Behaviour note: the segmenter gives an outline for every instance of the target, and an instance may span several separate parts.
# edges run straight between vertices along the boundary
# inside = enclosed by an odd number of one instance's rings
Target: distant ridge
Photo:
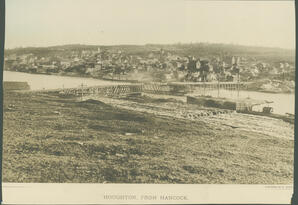
[[[34,46],[22,47],[6,49],[5,50],[27,49],[33,49],[54,48],[88,48],[107,47],[145,47],[150,46],[159,47],[180,46],[210,46],[231,47],[238,47],[250,49],[267,49],[291,51],[295,52],[295,49],[285,48],[276,47],[262,46],[247,45],[226,43],[216,43],[200,42],[198,43],[182,43],[162,44],[149,43],[145,44],[125,44],[105,45],[98,45],[78,44],[65,44],[61,45],[45,46]]]

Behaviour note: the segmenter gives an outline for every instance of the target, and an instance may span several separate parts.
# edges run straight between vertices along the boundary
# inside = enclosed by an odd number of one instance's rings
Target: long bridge
[[[240,90],[245,89],[248,83],[240,82],[181,82],[161,83],[156,82],[152,83],[143,83],[125,84],[98,86],[87,86],[82,84],[80,87],[74,88],[66,88],[47,90],[41,90],[37,92],[59,92],[60,94],[73,96],[101,95],[106,96],[119,96],[132,93],[136,93],[140,92],[157,94],[180,95],[193,92],[196,90],[202,90],[207,93],[211,90]]]

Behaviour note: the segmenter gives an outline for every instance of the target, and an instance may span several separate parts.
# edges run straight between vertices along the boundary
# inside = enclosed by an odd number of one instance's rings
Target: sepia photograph
[[[3,153],[2,180],[6,183],[87,183],[110,184],[148,184],[287,185],[293,185],[294,153],[295,83],[295,1],[241,1],[149,0],[25,0],[6,0],[5,42],[3,76]]]

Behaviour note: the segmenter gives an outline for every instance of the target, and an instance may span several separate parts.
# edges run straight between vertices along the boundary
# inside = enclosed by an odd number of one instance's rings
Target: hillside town
[[[131,54],[120,49],[113,49],[97,47],[93,49],[61,50],[62,55],[58,54],[35,54],[26,52],[20,53],[10,53],[5,55],[5,70],[31,73],[64,75],[81,76],[114,80],[133,80],[146,81],[146,80],[163,82],[176,81],[206,82],[217,81],[223,82],[226,81],[250,81],[266,77],[267,78],[284,81],[294,81],[295,68],[293,63],[285,61],[265,62],[254,57],[249,56],[221,55],[217,55],[205,57],[186,55],[188,56],[179,55],[167,50],[161,48],[155,49],[142,55],[135,54]],[[141,77],[146,75],[147,78]]]

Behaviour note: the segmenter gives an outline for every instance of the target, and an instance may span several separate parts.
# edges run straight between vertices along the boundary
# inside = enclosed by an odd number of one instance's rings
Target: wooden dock
[[[191,104],[195,104],[206,107],[214,107],[224,109],[235,110],[238,112],[251,112],[253,107],[256,106],[261,105],[265,105],[269,103],[273,103],[271,101],[251,99],[238,99],[220,98],[205,96],[187,96],[187,103]]]

